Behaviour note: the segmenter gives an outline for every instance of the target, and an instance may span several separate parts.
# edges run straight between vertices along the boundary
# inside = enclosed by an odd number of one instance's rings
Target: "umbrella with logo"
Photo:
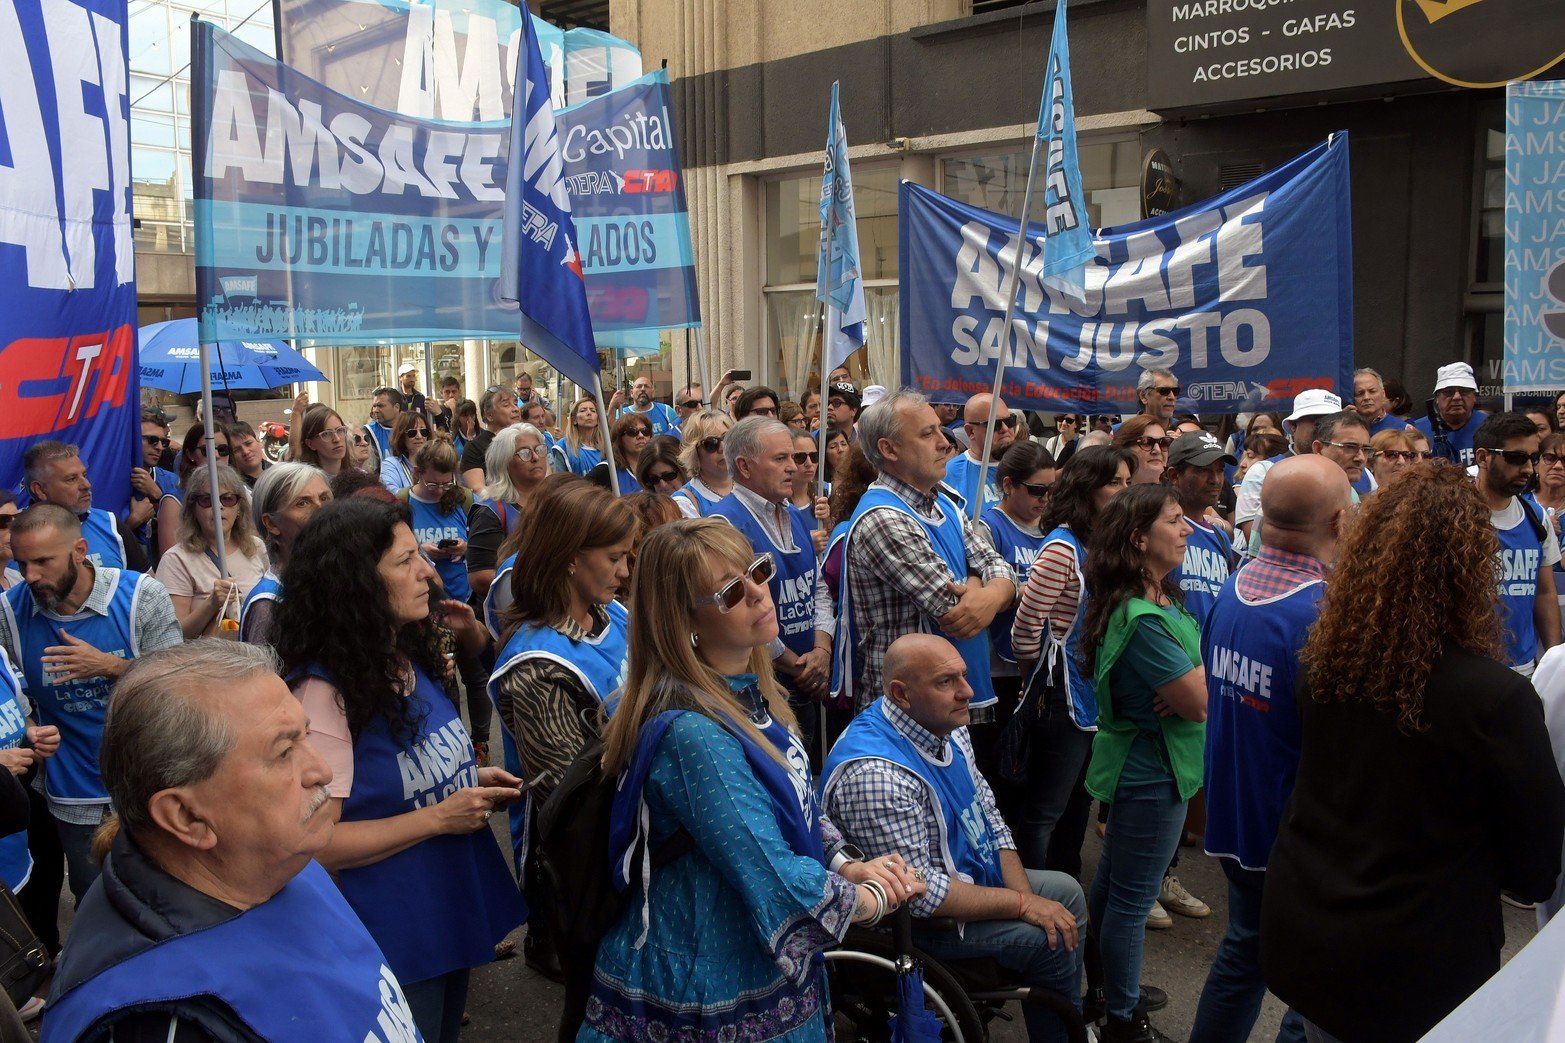
[[[226,340],[209,345],[213,360],[211,382],[229,389],[270,389],[294,383],[327,380],[321,371],[285,342],[277,340],[259,339],[255,340]],[[203,390],[196,318],[188,318],[156,323],[140,328],[139,362],[142,385],[178,393],[193,393]]]

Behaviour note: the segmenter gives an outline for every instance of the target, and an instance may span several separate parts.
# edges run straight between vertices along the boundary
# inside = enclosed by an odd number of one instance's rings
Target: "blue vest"
[[[107,616],[85,611],[66,618],[48,613],[35,603],[30,586],[23,584],[7,590],[4,604],[19,649],[25,686],[39,724],[58,726],[62,744],[44,768],[46,793],[59,803],[100,804],[109,799],[97,765],[105,713],[113,682],[104,676],[75,681],[54,681],[45,675],[42,664],[43,649],[64,643],[59,635],[66,632],[104,652],[132,660],[138,653],[133,622],[135,606],[145,576],[135,572],[107,569],[111,590]]]
[[[494,945],[526,918],[527,909],[490,830],[484,828],[470,834],[434,836],[370,865],[341,870],[337,879],[342,892],[382,950],[398,979],[411,985],[452,971],[492,962]],[[421,669],[415,669],[416,682],[406,708],[416,727],[411,738],[392,737],[387,721],[378,717],[363,729],[354,742],[354,781],[340,812],[342,822],[386,819],[435,804],[461,788],[479,785],[473,745],[450,699]]]
[[[1072,552],[1081,587],[1076,615],[1061,647],[1054,639],[1046,622],[1045,631],[1048,658],[1044,668],[1052,668],[1056,656],[1062,654],[1065,659],[1064,677],[1072,720],[1080,730],[1096,730],[1098,719],[1098,706],[1093,678],[1086,674],[1081,663],[1080,633],[1086,613],[1088,594],[1086,589],[1084,572],[1085,550],[1080,541],[1067,526],[1059,526],[1046,535],[1041,550],[1055,543],[1064,543]]]
[[[383,460],[391,455],[390,444],[391,428],[384,426],[378,422],[371,420],[364,425],[364,429],[374,437],[378,450],[378,459]]]
[[[962,583],[968,579],[968,565],[964,538],[963,517],[957,505],[937,491],[936,502],[942,516],[937,520],[923,518],[894,493],[884,487],[871,487],[864,494],[848,523],[847,537],[848,545],[844,555],[839,602],[840,618],[837,640],[842,641],[854,632],[850,624],[852,609],[848,578],[852,533],[862,517],[872,509],[897,509],[917,521],[927,533],[933,550],[947,566],[955,582]],[[998,701],[992,686],[987,635],[981,633],[962,641],[951,640],[967,666],[967,681],[974,691],[970,706],[979,709]],[[856,660],[858,652],[856,638],[846,651],[853,670],[846,676],[856,685],[861,679],[861,669]],[[939,629],[932,619],[923,621],[923,632],[938,633]]]
[[[696,508],[698,517],[706,517],[716,513],[717,505],[723,501],[719,499],[708,499],[697,490],[693,483],[688,482],[672,494],[674,499],[686,501]]]
[[[494,640],[498,641],[501,636],[502,628],[499,616],[501,611],[511,604],[510,577],[517,560],[517,553],[511,553],[497,564],[494,577],[486,593],[483,606],[484,621]]]
[[[53,1043],[77,1040],[104,1017],[119,1011],[211,995],[227,1005],[256,1037],[271,1041],[388,1040],[406,1043],[422,1040],[400,984],[372,939],[319,864],[311,862],[273,898],[218,925],[157,943],[51,999],[42,1038]],[[93,895],[104,901],[101,887]]]
[[[1475,455],[1473,445],[1474,434],[1489,414],[1475,409],[1469,421],[1463,428],[1447,431],[1446,437],[1451,447],[1457,454],[1459,463],[1463,466],[1472,466],[1475,462]],[[1412,426],[1424,435],[1438,455],[1438,451],[1428,418],[1424,416],[1414,420]]]
[[[413,476],[412,469],[405,457],[387,456],[382,459],[380,477],[382,485],[394,493],[409,487],[413,484]]]
[[[583,476],[602,460],[601,450],[588,446],[583,446],[573,455],[570,450],[567,443],[562,439],[555,442],[549,452],[554,471],[567,472]]]
[[[957,492],[970,512],[977,491],[979,464],[973,461],[968,453],[962,452],[947,463],[945,483]],[[998,481],[996,464],[992,463],[986,470],[985,491],[983,508],[984,512],[998,504],[1001,498]]]
[[[1224,585],[1205,623],[1202,652],[1208,693],[1205,757],[1207,822],[1204,847],[1213,856],[1232,858],[1247,869],[1264,870],[1293,786],[1300,756],[1301,720],[1295,697],[1298,655],[1317,616],[1326,585],[1321,581],[1306,581],[1286,593],[1254,603],[1243,600],[1237,591],[1238,574]]]
[[[467,516],[458,507],[445,514],[441,511],[438,504],[425,502],[410,494],[407,499],[412,517],[412,531],[420,544],[437,544],[443,539],[467,540],[468,532]],[[465,561],[437,560],[433,562],[449,598],[465,602],[469,600],[472,593]]]
[[[950,872],[980,886],[1004,887],[999,838],[994,833],[981,799],[975,770],[953,736],[946,741],[947,758],[944,763],[931,759],[889,720],[883,698],[877,700],[854,719],[833,747],[823,767],[822,803],[830,805],[830,794],[845,767],[858,761],[879,760],[907,770],[922,782],[940,815],[937,824],[940,838],[942,860]],[[873,858],[891,852],[865,852]]]
[[[1367,465],[1362,471],[1358,479],[1350,483],[1351,488],[1361,497],[1368,495],[1375,490],[1373,477]]]
[[[1538,645],[1534,615],[1537,592],[1537,575],[1542,564],[1543,546],[1533,527],[1532,503],[1521,503],[1521,519],[1510,529],[1497,531],[1499,542],[1499,610],[1505,631],[1507,663],[1513,667],[1530,667],[1538,656]],[[1547,519],[1540,513],[1536,516],[1547,526]]]
[[[652,435],[657,436],[665,433],[680,434],[680,424],[678,416],[669,405],[654,401],[644,413],[629,405],[621,407],[618,416],[634,415],[647,420],[652,427]]]
[[[183,501],[178,475],[160,467],[155,467],[150,472],[154,480],[165,495],[173,495],[177,501]],[[151,545],[151,529],[156,516],[135,530],[135,536],[144,549],[155,555],[157,550]],[[145,499],[138,494],[133,494],[134,499]]]
[[[985,511],[980,520],[990,532],[992,541],[997,551],[1012,568],[1018,589],[1025,585],[1028,574],[1044,543],[1045,536],[1028,534],[996,505]],[[995,653],[1003,660],[1010,663],[1016,662],[1011,636],[1016,610],[1014,606],[996,616],[989,628],[990,639]]]
[[[1405,431],[1409,422],[1388,411],[1380,420],[1368,425],[1369,436],[1372,438],[1382,432],[1388,430],[1399,432]]]
[[[261,579],[253,586],[243,602],[240,613],[240,630],[244,631],[247,617],[252,605],[263,601],[274,602],[280,600],[282,595],[282,585],[280,579],[269,567]]]
[[[776,560],[776,571],[768,584],[777,613],[780,639],[788,649],[798,655],[806,654],[814,649],[814,593],[816,582],[817,562],[809,531],[794,511],[785,512],[795,549],[790,551],[777,546],[743,501],[733,492],[717,503],[711,514],[729,521],[747,539],[756,554],[771,552]]]
[[[475,496],[473,500],[473,510],[481,506],[486,508],[494,514],[501,524],[504,533],[508,536],[514,533],[521,523],[521,509],[516,505],[508,502],[492,500],[485,497]],[[469,523],[472,517],[469,513]]]
[[[11,749],[22,745],[26,737],[26,716],[22,695],[22,679],[16,674],[5,650],[0,647],[0,749]],[[13,892],[19,891],[28,880],[33,863],[29,849],[26,828],[0,838],[0,876]]]
[[[118,531],[116,518],[112,513],[98,508],[90,508],[86,515],[81,518],[82,534],[88,545],[87,557],[95,566],[124,569],[126,565],[125,548]]]
[[[1183,561],[1173,574],[1173,578],[1183,593],[1185,607],[1199,625],[1204,622],[1230,574],[1232,558],[1232,547],[1229,538],[1221,530],[1198,523],[1185,516],[1192,529]]]
[[[642,491],[642,487],[632,471],[624,468],[618,468],[618,476],[619,494],[625,496]]]

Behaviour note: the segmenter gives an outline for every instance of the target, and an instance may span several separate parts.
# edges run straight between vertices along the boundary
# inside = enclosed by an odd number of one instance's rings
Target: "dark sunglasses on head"
[[[237,494],[230,492],[224,492],[219,495],[219,503],[224,507],[235,507],[241,500]],[[192,497],[192,501],[195,506],[203,510],[209,510],[212,506],[212,498],[210,494],[199,494]]]
[[[1153,438],[1149,436],[1143,436],[1133,441],[1132,444],[1139,448],[1148,449],[1156,446],[1166,451],[1172,444],[1172,439],[1168,437],[1157,438]]]
[[[708,437],[702,439],[698,444],[700,449],[708,453],[717,452],[722,448],[723,440],[721,437]]]
[[[776,572],[775,558],[769,553],[765,553],[756,558],[742,575],[726,583],[714,594],[698,600],[698,606],[710,603],[716,604],[720,613],[729,612],[742,602],[746,594],[745,583],[748,581],[758,586],[766,585]]]
[[[1485,450],[1491,454],[1499,456],[1509,465],[1518,467],[1530,463],[1537,465],[1541,458],[1541,452],[1534,452],[1530,454],[1520,450]]]
[[[143,442],[160,450],[168,448],[171,444],[170,438],[148,435],[142,435]]]
[[[651,484],[660,484],[670,482],[678,482],[681,476],[676,472],[670,471],[647,475],[650,483]]]

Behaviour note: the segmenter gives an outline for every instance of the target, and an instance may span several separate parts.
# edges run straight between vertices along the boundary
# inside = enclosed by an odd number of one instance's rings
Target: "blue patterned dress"
[[[740,742],[720,724],[697,712],[678,716],[658,745],[644,791],[653,847],[682,826],[694,837],[695,850],[653,872],[645,907],[639,894],[600,945],[592,991],[578,1043],[614,1040],[653,1043],[759,1043],[766,1040],[817,1041],[830,1039],[827,987],[820,953],[839,942],[849,923],[856,895],[855,887],[813,858],[795,854],[780,831],[768,792],[753,774]],[[828,853],[837,831],[823,821]],[[645,941],[637,948],[644,909],[648,918]]]

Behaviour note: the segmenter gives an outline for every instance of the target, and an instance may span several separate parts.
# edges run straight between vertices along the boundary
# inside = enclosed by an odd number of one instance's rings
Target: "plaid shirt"
[[[1263,545],[1256,557],[1239,571],[1236,586],[1238,593],[1248,601],[1253,602],[1271,599],[1288,593],[1308,582],[1327,579],[1326,566],[1317,559],[1309,556],[1285,551]]]
[[[942,815],[927,787],[911,770],[878,759],[849,763],[826,793],[825,811],[843,835],[870,859],[897,852],[909,866],[922,872],[927,891],[910,902],[914,916],[932,917],[951,890],[952,875],[944,861],[938,823]],[[895,705],[883,699],[879,704],[894,727],[934,760],[949,761],[947,741],[926,730]],[[998,811],[992,790],[979,772],[972,772],[987,820],[1002,850],[1016,850],[1013,837]],[[960,748],[971,767],[974,755],[966,727],[954,730],[948,741]]]
[[[861,710],[883,693],[882,665],[886,651],[894,640],[905,634],[937,630],[933,622],[950,611],[959,599],[946,588],[953,578],[944,560],[936,552],[926,528],[902,511],[886,509],[868,512],[854,528],[844,564],[859,643],[855,651],[861,669],[855,687],[855,708]],[[985,534],[963,516],[963,537],[969,575],[978,575],[986,584],[999,578],[1014,584],[1014,574]],[[918,514],[933,521],[942,517],[935,497],[883,473],[870,487],[888,489]]]

